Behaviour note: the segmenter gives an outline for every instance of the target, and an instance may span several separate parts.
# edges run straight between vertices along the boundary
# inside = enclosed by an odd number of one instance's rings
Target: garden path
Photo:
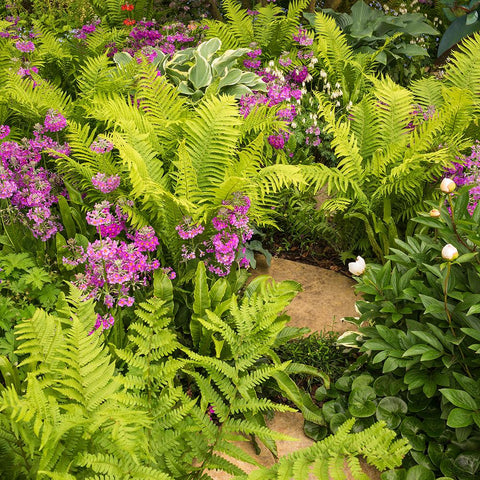
[[[253,274],[254,276],[266,274],[272,276],[276,281],[291,280],[299,282],[304,289],[292,302],[286,310],[291,317],[290,325],[309,328],[313,331],[331,330],[341,332],[351,329],[352,325],[341,321],[342,317],[357,315],[354,308],[357,298],[353,292],[354,281],[341,273],[314,266],[283,259],[273,258],[270,268],[266,263],[263,256],[258,256],[257,261],[257,267]],[[298,441],[278,441],[277,446],[279,456],[283,456],[313,444],[312,440],[305,436],[303,429],[303,417],[301,413],[287,413],[277,413],[268,425],[271,429],[289,435]],[[273,455],[263,446],[260,455],[256,456],[252,444],[246,441],[236,443],[255,458],[261,465],[270,466],[275,462]],[[380,473],[373,468],[363,463],[364,470],[372,480],[380,480]],[[232,477],[224,472],[209,472],[214,480],[227,480]],[[243,462],[233,461],[247,472],[253,471],[256,467]],[[352,478],[347,470],[345,480]]]

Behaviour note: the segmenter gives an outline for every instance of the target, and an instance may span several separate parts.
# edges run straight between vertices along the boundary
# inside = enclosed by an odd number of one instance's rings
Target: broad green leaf
[[[445,398],[451,403],[456,406],[467,410],[471,410],[476,411],[479,407],[476,401],[466,392],[462,390],[454,389],[448,389],[440,389],[440,391]]]
[[[435,480],[435,474],[429,469],[421,465],[417,465],[410,468],[407,473],[405,480]]]
[[[376,409],[376,405],[373,401],[377,398],[374,389],[369,386],[361,386],[351,391],[349,396],[348,403],[348,410],[353,416],[362,418],[371,416],[375,413]]]
[[[472,424],[472,412],[459,408],[455,408],[450,411],[447,420],[447,425],[453,428],[458,428],[467,427]]]

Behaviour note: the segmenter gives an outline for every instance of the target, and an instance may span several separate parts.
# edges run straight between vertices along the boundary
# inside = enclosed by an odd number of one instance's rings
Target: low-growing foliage
[[[470,214],[468,188],[453,199],[448,193],[448,203],[444,205],[445,195],[432,213],[413,219],[424,228],[404,241],[397,240],[384,265],[369,264],[356,289],[364,299],[357,303],[361,316],[357,323],[369,322],[350,336],[349,343],[358,345],[370,358],[367,368],[368,375],[342,377],[335,385],[334,399],[323,405],[323,411],[333,430],[349,416],[360,418],[360,425],[366,425],[375,419],[381,419],[410,441],[413,448],[404,466],[421,465],[431,473],[435,471],[459,480],[475,478],[479,473],[480,406],[478,393],[480,324],[477,317],[480,284],[477,249],[479,243],[478,232],[479,206]],[[322,401],[328,393],[322,388],[316,397]]]

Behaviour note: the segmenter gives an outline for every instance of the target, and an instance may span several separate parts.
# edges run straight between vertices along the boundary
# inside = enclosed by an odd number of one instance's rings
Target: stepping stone
[[[307,327],[314,331],[334,331],[342,333],[348,330],[353,330],[356,326],[340,320],[344,317],[351,316],[357,316],[354,306],[359,297],[354,294],[354,287],[356,283],[350,278],[340,273],[315,266],[278,258],[273,258],[270,267],[266,264],[265,257],[258,255],[257,260],[257,268],[252,271],[253,276],[262,275],[271,275],[276,281],[293,280],[301,284],[303,290],[285,310],[291,317],[290,325],[298,327]]]

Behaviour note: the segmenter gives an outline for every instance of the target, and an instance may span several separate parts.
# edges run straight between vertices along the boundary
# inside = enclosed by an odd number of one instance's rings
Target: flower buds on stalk
[[[441,254],[443,259],[448,261],[452,261],[459,257],[458,251],[453,245],[449,244],[448,244],[443,247]]]
[[[440,186],[440,190],[444,193],[448,194],[453,192],[454,191],[456,187],[456,183],[452,180],[448,178],[444,178],[441,183]]]
[[[357,256],[357,258],[355,262],[351,262],[348,264],[348,268],[351,274],[357,276],[361,275],[365,272],[366,266],[365,260],[360,256]]]

